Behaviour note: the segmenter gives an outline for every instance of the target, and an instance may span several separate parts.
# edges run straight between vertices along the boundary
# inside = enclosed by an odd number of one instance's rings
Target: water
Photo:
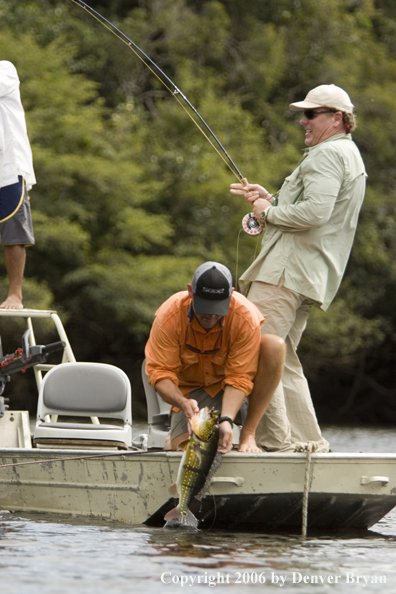
[[[338,536],[312,536],[304,540],[294,535],[257,535],[213,531],[190,533],[46,514],[29,514],[0,512],[0,594],[129,594],[136,591],[150,594],[182,592],[201,593],[210,590],[224,594],[231,592],[305,594],[396,592],[396,509],[365,534]],[[334,451],[396,452],[396,432],[391,429],[372,429],[327,427],[324,432]]]

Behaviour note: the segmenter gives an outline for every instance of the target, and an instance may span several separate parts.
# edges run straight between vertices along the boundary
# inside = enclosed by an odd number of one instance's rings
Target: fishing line
[[[127,451],[98,454],[82,456],[72,457],[74,456],[68,457],[47,459],[13,463],[3,464],[0,465],[0,469],[10,467],[16,467],[30,465],[44,464],[57,462],[74,461],[80,461],[100,458],[111,457],[120,457],[127,456],[127,457],[135,455],[140,454],[140,455],[149,453],[148,451],[138,450],[136,451]]]
[[[213,518],[211,526],[206,530],[206,532],[211,530],[213,527],[215,523],[217,515],[217,512],[216,499],[214,494],[212,494],[214,510]]]
[[[236,258],[236,263],[235,280],[235,284],[237,287],[238,283],[238,274],[239,256],[239,247],[240,235],[242,231],[242,229],[240,229],[237,236]]]
[[[241,232],[245,229],[241,228],[238,233],[237,239],[236,254],[236,261],[235,282],[235,286],[238,287],[238,277],[239,255],[239,250],[240,238]],[[252,262],[256,259],[257,255],[257,252],[260,241],[261,238],[257,237],[254,253],[252,260]],[[263,231],[265,234],[266,228],[266,224],[264,224],[264,228]],[[248,216],[250,215],[245,215]]]
[[[213,497],[213,501],[214,513],[211,525],[209,528],[199,528],[200,531],[205,532],[205,533],[210,531],[213,527],[215,523],[217,515],[216,499],[214,494],[212,492],[211,494],[212,499]],[[202,500],[201,502],[201,506],[199,510],[199,513],[201,513],[202,509]],[[203,523],[205,520],[204,518],[203,522],[202,520],[200,520],[198,521]]]

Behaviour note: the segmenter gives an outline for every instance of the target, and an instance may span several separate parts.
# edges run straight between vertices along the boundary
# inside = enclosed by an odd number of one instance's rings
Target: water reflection
[[[352,452],[375,453],[396,453],[396,433],[394,427],[366,427],[344,426],[322,426],[322,433],[329,442],[332,452]]]
[[[253,535],[244,533],[210,532],[184,532],[77,518],[67,518],[46,514],[12,514],[2,512],[0,516],[0,574],[3,594],[64,594],[72,592],[104,594],[110,591],[119,594],[129,593],[132,587],[141,587],[150,594],[157,594],[159,588],[172,592],[187,586],[189,592],[201,592],[203,587],[216,587],[216,592],[226,592],[233,586],[248,590],[265,585],[265,592],[279,590],[291,594],[306,586],[303,580],[324,580],[323,584],[309,582],[310,592],[320,588],[320,592],[345,591],[347,577],[355,580],[357,575],[386,576],[388,585],[396,581],[394,562],[396,547],[396,513],[392,512],[370,532],[354,537],[324,535],[303,540],[297,536],[283,535]],[[367,583],[364,587],[364,592],[374,592],[382,585]],[[347,590],[359,589],[363,585],[350,582]],[[334,579],[339,576],[338,583],[325,581]]]

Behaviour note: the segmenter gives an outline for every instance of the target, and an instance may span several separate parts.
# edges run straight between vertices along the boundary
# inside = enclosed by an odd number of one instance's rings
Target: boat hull
[[[200,521],[200,527],[268,532],[274,530],[298,531],[301,527],[304,489],[308,494],[308,529],[331,530],[350,528],[367,529],[377,522],[396,505],[396,454],[313,454],[309,463],[306,454],[242,454],[234,452],[224,456],[222,465],[212,480],[211,493],[200,502],[193,501],[192,510]],[[0,453],[0,508],[18,511],[32,511],[79,515],[133,523],[162,526],[165,513],[177,502],[169,498],[168,486],[176,480],[181,454],[177,452],[157,452],[93,453],[84,451],[3,449]]]

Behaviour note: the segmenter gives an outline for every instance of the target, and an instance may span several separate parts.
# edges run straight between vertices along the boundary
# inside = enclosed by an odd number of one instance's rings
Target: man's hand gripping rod
[[[254,236],[258,235],[262,233],[264,228],[264,223],[258,221],[255,217],[252,211],[243,217],[242,222],[242,227],[245,233],[249,235]],[[246,178],[241,178],[241,184],[245,187],[249,184]]]

